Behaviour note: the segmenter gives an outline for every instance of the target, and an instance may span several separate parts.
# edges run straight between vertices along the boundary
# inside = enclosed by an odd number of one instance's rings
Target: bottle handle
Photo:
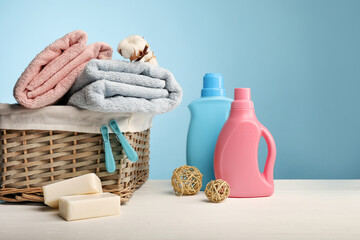
[[[263,175],[268,183],[271,184],[273,184],[273,172],[276,156],[276,147],[275,142],[272,135],[271,134],[265,127],[261,125],[261,136],[263,136],[267,144],[268,152],[268,153],[264,169]]]

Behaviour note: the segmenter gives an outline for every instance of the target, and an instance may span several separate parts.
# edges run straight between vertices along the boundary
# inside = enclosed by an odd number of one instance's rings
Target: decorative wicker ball
[[[171,179],[171,183],[173,187],[174,191],[177,196],[186,195],[193,195],[197,193],[198,193],[202,186],[202,179],[203,175],[201,173],[196,167],[185,165],[173,170],[173,174]]]
[[[206,197],[212,202],[218,203],[224,200],[229,197],[230,192],[230,188],[229,184],[225,181],[221,179],[217,179],[219,180],[213,180],[206,185],[205,192]]]

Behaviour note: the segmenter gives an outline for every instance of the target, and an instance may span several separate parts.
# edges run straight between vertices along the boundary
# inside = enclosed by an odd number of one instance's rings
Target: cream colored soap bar
[[[75,195],[85,194],[102,193],[102,188],[101,181],[97,175],[93,173],[88,174],[66,180],[59,182],[43,186],[44,200],[45,204],[53,208],[57,208],[59,205],[59,199],[64,196]]]
[[[100,217],[105,216],[116,215],[120,213],[120,197],[117,195],[109,193],[98,193],[100,194],[81,195],[71,196],[67,196],[60,198],[59,205],[59,215],[68,221]]]

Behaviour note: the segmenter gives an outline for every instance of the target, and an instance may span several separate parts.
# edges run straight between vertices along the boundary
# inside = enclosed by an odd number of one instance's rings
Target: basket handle
[[[106,168],[109,173],[113,173],[116,169],[116,167],[114,159],[112,152],[109,136],[109,132],[107,126],[103,125],[101,128],[101,132],[103,137],[103,142],[105,154],[105,164]]]

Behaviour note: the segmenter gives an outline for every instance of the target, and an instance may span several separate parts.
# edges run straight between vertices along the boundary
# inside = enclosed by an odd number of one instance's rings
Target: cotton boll
[[[144,38],[138,35],[132,35],[122,40],[118,45],[118,52],[126,59],[130,59],[130,61],[135,61],[148,62],[155,65],[158,65],[156,58],[150,48],[148,44]]]
[[[142,51],[145,47],[147,44],[147,43],[144,39],[144,38],[138,35],[132,35],[122,40],[118,45],[118,51],[125,59],[129,59],[132,55],[138,56],[139,55],[139,51]]]

